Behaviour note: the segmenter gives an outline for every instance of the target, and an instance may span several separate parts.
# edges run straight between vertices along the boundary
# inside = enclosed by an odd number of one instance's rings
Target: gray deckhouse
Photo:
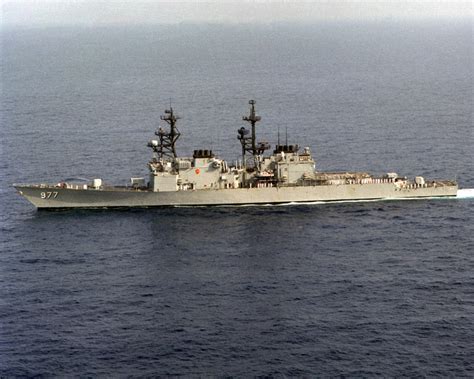
[[[169,130],[164,130],[161,126],[155,133],[160,139],[150,141],[147,145],[153,149],[154,155],[148,165],[150,170],[149,188],[155,192],[180,191],[210,189],[223,189],[284,186],[293,185],[304,185],[304,181],[315,181],[315,163],[311,156],[309,148],[305,148],[303,153],[299,153],[298,145],[276,145],[272,155],[264,156],[265,151],[271,147],[267,142],[256,142],[256,123],[262,119],[255,114],[255,100],[250,100],[250,115],[242,118],[251,124],[251,131],[243,127],[238,130],[238,139],[242,146],[242,163],[231,167],[225,161],[216,157],[211,150],[194,150],[193,158],[177,157],[175,144],[180,135],[175,123],[179,118],[170,107],[160,119],[169,124]]]

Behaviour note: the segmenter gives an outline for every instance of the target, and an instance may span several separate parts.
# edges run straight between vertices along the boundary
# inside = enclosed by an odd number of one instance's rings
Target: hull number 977
[[[40,195],[41,199],[49,199],[53,198],[53,199],[57,197],[58,196],[58,192],[54,191],[52,192],[41,192]]]

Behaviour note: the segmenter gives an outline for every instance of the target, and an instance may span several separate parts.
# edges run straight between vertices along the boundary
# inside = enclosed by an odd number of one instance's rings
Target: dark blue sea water
[[[408,176],[421,175],[432,178],[457,178],[462,188],[473,188],[473,46],[472,23],[386,23],[244,26],[192,25],[157,27],[62,28],[1,30],[0,198],[0,376],[256,376],[387,376],[472,377],[474,373],[474,198],[283,206],[38,212],[14,192],[12,182],[56,182],[69,177],[101,177],[110,183],[123,184],[132,176],[144,176],[150,153],[146,147],[170,98],[176,112],[181,115],[179,153],[188,154],[195,148],[211,148],[227,160],[237,159],[240,150],[235,135],[252,97],[262,118],[259,134],[273,143],[287,127],[289,141],[311,146],[320,170],[365,170],[376,173],[395,171]]]

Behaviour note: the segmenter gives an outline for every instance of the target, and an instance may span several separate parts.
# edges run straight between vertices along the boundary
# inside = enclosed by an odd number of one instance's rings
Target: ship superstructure
[[[147,144],[153,151],[153,158],[148,162],[149,178],[131,178],[129,186],[106,186],[101,179],[95,179],[89,184],[59,183],[55,185],[44,184],[32,185],[15,185],[19,192],[39,208],[100,207],[129,207],[201,205],[257,204],[318,201],[336,201],[456,196],[458,187],[455,181],[427,181],[421,175],[409,180],[394,173],[376,176],[363,172],[344,172],[334,173],[317,171],[316,166],[309,147],[300,148],[297,144],[280,144],[280,137],[273,151],[267,153],[271,148],[269,142],[257,140],[256,125],[262,118],[256,114],[255,100],[249,100],[250,112],[242,119],[250,124],[250,129],[239,127],[237,136],[242,148],[242,158],[233,165],[219,158],[209,149],[195,149],[191,158],[177,156],[176,144],[180,136],[176,123],[180,118],[170,106],[160,118],[167,125],[159,127],[155,133],[157,137]]]

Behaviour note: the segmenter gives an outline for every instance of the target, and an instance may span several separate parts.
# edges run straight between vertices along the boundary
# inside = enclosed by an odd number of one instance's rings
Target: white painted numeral
[[[55,192],[41,192],[40,195],[41,198],[44,199],[56,198],[58,196],[58,192],[54,191]]]

